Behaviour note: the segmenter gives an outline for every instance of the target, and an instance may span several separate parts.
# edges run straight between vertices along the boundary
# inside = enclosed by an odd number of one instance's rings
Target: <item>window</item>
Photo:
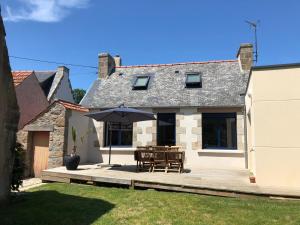
[[[202,82],[201,75],[198,73],[190,73],[186,74],[186,88],[201,88],[202,86]]]
[[[171,146],[175,145],[175,140],[176,118],[176,114],[174,113],[158,113],[157,116],[157,145],[161,146],[165,146],[166,145]]]
[[[202,137],[203,149],[237,149],[237,136],[236,117],[236,113],[202,113],[202,130],[203,128]]]
[[[150,78],[149,76],[141,76],[137,77],[133,86],[133,90],[145,90],[147,89]]]
[[[116,123],[112,123],[111,125],[112,133],[112,137],[111,142],[112,146],[132,146],[132,123],[130,124]],[[109,128],[108,123],[105,123],[105,146],[109,146],[110,142],[110,132]]]

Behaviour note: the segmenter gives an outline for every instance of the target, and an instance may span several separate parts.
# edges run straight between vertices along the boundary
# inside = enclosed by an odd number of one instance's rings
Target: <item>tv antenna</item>
[[[257,27],[260,22],[258,19],[256,22],[254,22],[246,20],[245,22],[250,25],[250,27],[254,29],[255,46],[254,55],[254,60],[256,64],[258,61],[258,48],[257,33]]]

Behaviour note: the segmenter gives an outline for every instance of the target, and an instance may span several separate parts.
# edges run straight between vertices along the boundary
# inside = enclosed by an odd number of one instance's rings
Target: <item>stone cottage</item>
[[[36,118],[26,125],[23,129],[18,132],[18,141],[23,144],[27,152],[26,163],[27,167],[26,176],[35,176],[39,177],[42,170],[49,168],[59,167],[63,165],[63,157],[71,152],[73,144],[71,141],[71,133],[72,125],[69,121],[77,121],[79,116],[82,117],[82,114],[87,112],[88,110],[76,104],[60,100],[56,100],[47,107],[47,109],[40,113]]]
[[[136,146],[151,145],[178,145],[185,151],[186,159],[186,166],[191,167],[232,168],[245,168],[246,156],[244,117],[245,110],[244,95],[250,69],[252,65],[252,54],[253,50],[251,44],[242,44],[238,51],[236,59],[201,62],[194,62],[167,64],[144,65],[122,66],[120,56],[113,57],[106,53],[99,55],[99,76],[88,91],[81,103],[85,107],[91,110],[101,110],[116,107],[123,104],[128,107],[137,108],[155,113],[158,121],[147,121],[130,124],[114,124],[112,135],[112,163],[134,164],[133,155]],[[107,124],[90,120],[87,126],[96,131],[89,136],[86,149],[92,152],[97,152],[95,161],[108,163],[108,146],[109,134]]]

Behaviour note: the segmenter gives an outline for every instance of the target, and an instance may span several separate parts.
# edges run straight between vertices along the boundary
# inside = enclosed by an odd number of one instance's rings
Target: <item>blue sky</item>
[[[1,0],[2,13],[5,18],[8,45],[10,55],[69,63],[97,66],[98,53],[103,52],[121,55],[124,65],[163,63],[225,59],[234,59],[240,43],[253,42],[253,32],[244,20],[261,20],[258,30],[259,44],[259,65],[268,64],[300,62],[300,0],[292,0],[200,0],[116,0],[112,1],[92,0]],[[73,88],[88,88],[96,77],[96,69],[89,68],[69,67],[71,71],[71,79]],[[11,58],[12,70],[54,70],[57,65],[27,61]]]

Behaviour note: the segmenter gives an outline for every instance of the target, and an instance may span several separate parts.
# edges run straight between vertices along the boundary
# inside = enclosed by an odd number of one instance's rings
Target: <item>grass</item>
[[[181,193],[162,192],[151,190],[144,191],[115,188],[98,187],[75,184],[62,184],[54,183],[41,186],[30,191],[15,198],[10,206],[0,210],[0,225],[7,225],[15,224],[20,225],[34,225],[38,224],[47,225],[61,225],[116,224],[161,224],[165,225],[172,224],[178,225],[187,224],[223,225],[228,224],[232,225],[236,224],[243,225],[251,224],[255,225],[268,224],[272,225],[277,224],[283,225],[296,224],[300,224],[300,201],[274,200],[263,198],[254,198],[246,199],[215,197]]]

